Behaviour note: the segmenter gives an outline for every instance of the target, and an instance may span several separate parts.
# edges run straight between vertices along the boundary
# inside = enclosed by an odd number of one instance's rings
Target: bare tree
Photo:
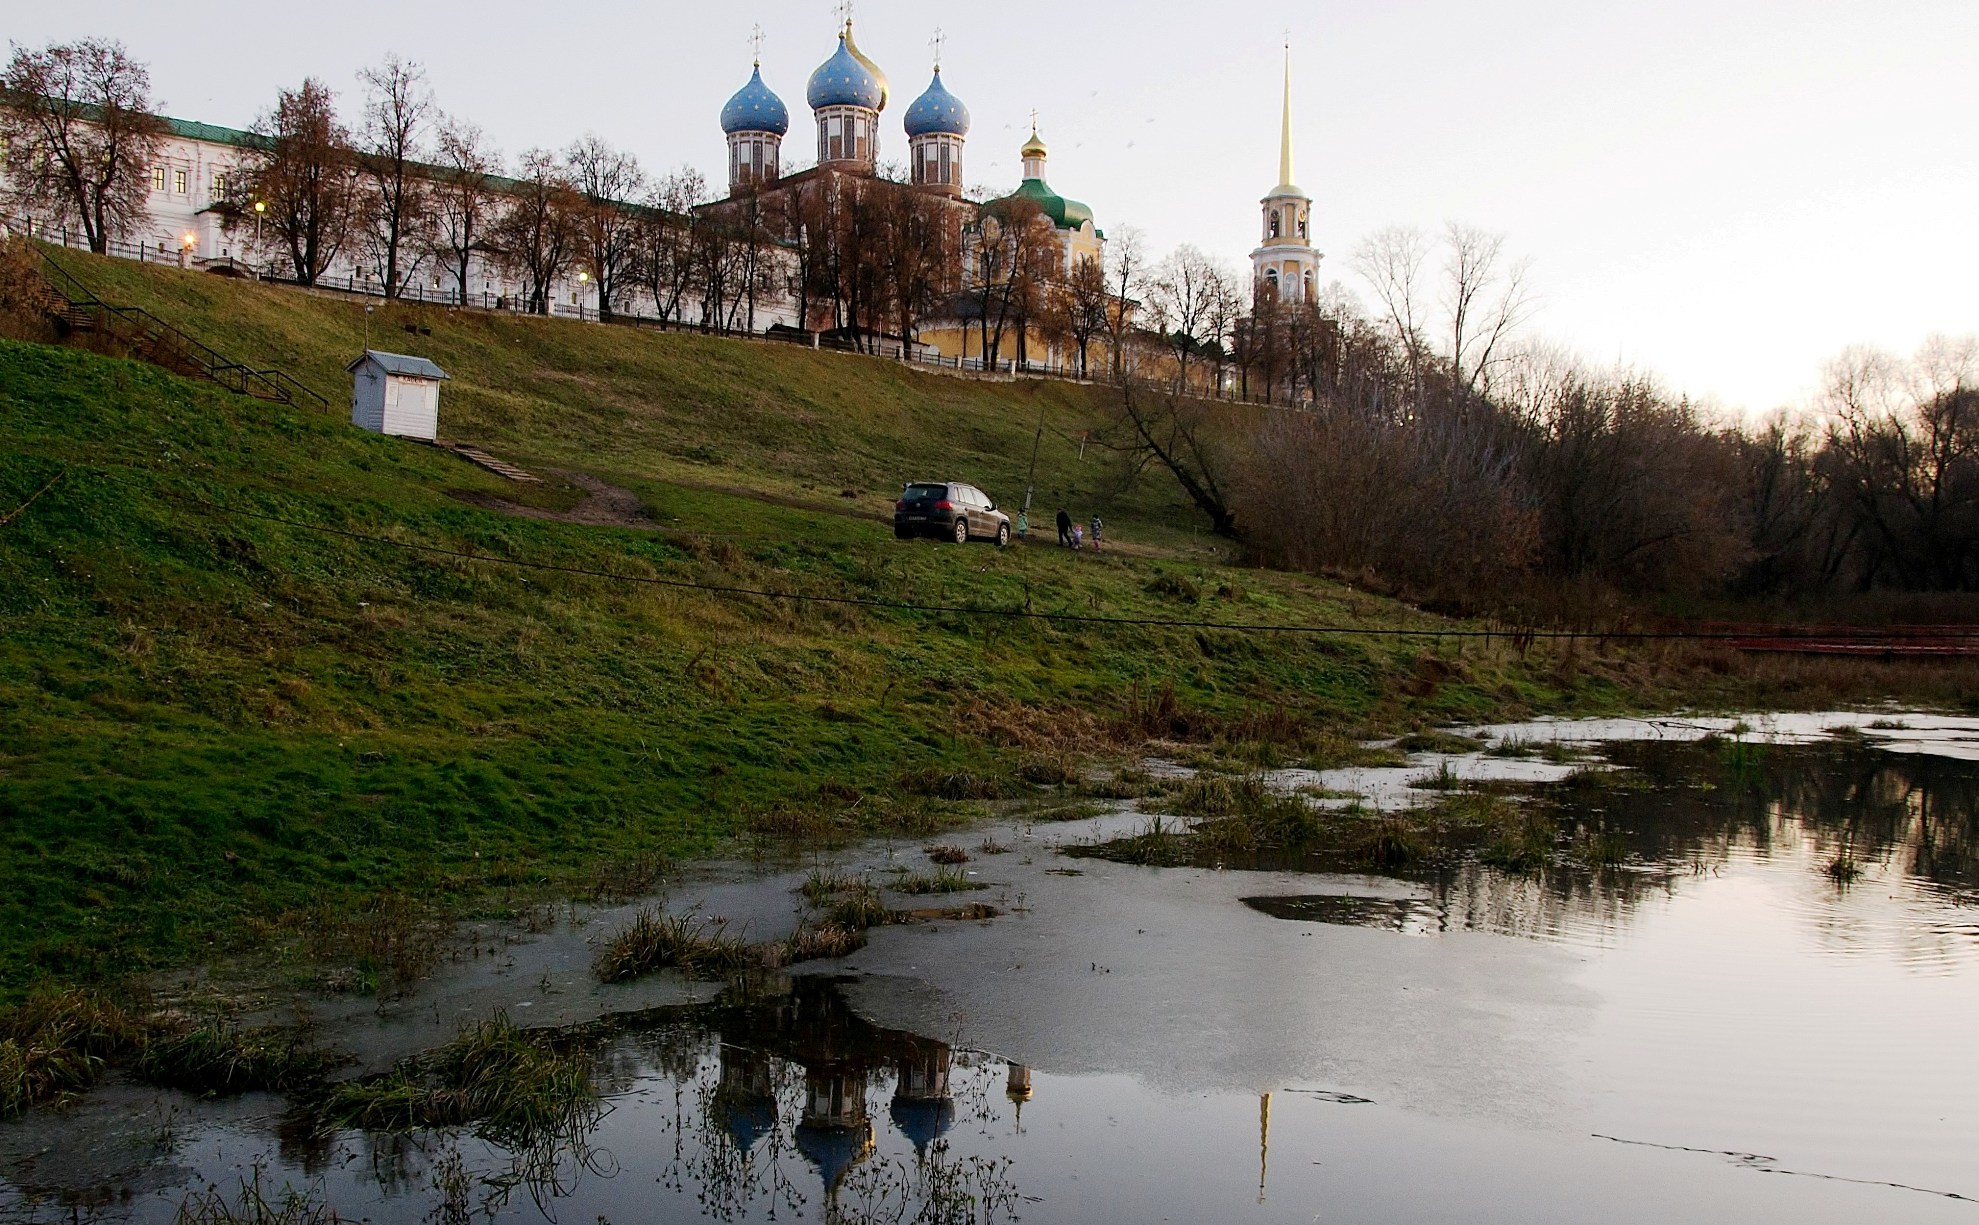
[[[312,77],[295,90],[280,93],[275,109],[261,117],[254,130],[264,145],[255,165],[235,193],[231,213],[237,225],[250,215],[258,217],[275,243],[284,250],[296,281],[312,286],[347,244],[356,217],[359,171],[348,130],[336,119],[333,91]]]
[[[1189,361],[1198,357],[1210,359],[1219,366],[1226,358],[1224,348],[1228,325],[1234,320],[1236,291],[1230,275],[1201,250],[1185,243],[1159,264],[1151,279],[1148,307],[1151,321],[1160,330],[1176,364],[1178,389],[1187,391]]]
[[[1421,281],[1430,246],[1423,232],[1409,227],[1390,227],[1367,237],[1356,247],[1349,260],[1350,267],[1368,283],[1380,304],[1386,322],[1406,354],[1416,398],[1420,399],[1427,346],[1424,336],[1426,321],[1421,296]]]
[[[34,51],[14,44],[0,88],[0,172],[9,206],[52,224],[79,223],[91,250],[103,253],[112,239],[132,231],[146,218],[147,175],[160,152],[166,125],[153,114],[148,70],[114,40],[88,39]]]
[[[1055,287],[1051,299],[1051,312],[1056,315],[1057,330],[1070,340],[1076,350],[1080,377],[1090,377],[1089,350],[1093,341],[1108,333],[1111,319],[1112,296],[1105,269],[1099,261],[1090,257],[1076,259],[1071,271],[1062,284]]]
[[[1240,539],[1236,511],[1225,485],[1232,459],[1213,430],[1209,411],[1218,406],[1185,395],[1141,392],[1124,383],[1119,390],[1120,419],[1098,439],[1102,444],[1124,455],[1135,474],[1154,464],[1170,472],[1194,505],[1209,518],[1213,532],[1228,539]]]
[[[636,230],[637,251],[636,268],[641,283],[653,297],[661,320],[677,321],[684,318],[684,300],[696,277],[697,228],[704,223],[696,209],[706,192],[705,179],[689,166],[662,177],[650,190],[645,201],[647,208]]]
[[[435,256],[445,260],[455,278],[463,304],[468,296],[473,256],[484,249],[487,233],[495,220],[499,200],[493,177],[500,172],[500,159],[489,146],[481,128],[463,120],[447,118],[441,122],[436,143],[437,163],[429,190],[432,219],[429,236]]]
[[[601,318],[611,319],[632,265],[635,249],[636,219],[627,206],[644,190],[646,177],[636,158],[592,134],[574,143],[565,154],[570,182],[583,199],[578,218],[583,257],[587,262],[597,290],[597,308]]]
[[[960,236],[953,214],[939,198],[923,191],[900,189],[885,191],[877,203],[884,237],[881,247],[884,295],[903,347],[913,345],[921,324],[957,286],[953,274]]]
[[[523,279],[529,312],[537,314],[550,314],[550,293],[557,279],[567,271],[581,240],[577,215],[583,203],[553,153],[537,148],[523,154],[509,202],[491,237],[501,249],[506,266]]]
[[[1529,260],[1506,264],[1503,254],[1504,237],[1453,222],[1446,227],[1446,260],[1443,304],[1450,326],[1450,357],[1457,383],[1466,397],[1489,392],[1494,365],[1503,355],[1503,343],[1527,319],[1532,306],[1527,284]]]
[[[1059,249],[1056,238],[1041,208],[1031,199],[1021,197],[999,203],[994,211],[986,214],[971,233],[971,254],[974,274],[968,294],[970,311],[978,325],[985,368],[998,365],[1007,332],[1038,313],[1039,298]]]
[[[1105,249],[1105,277],[1112,299],[1108,324],[1112,351],[1113,372],[1116,380],[1125,380],[1127,337],[1138,305],[1137,296],[1142,293],[1142,283],[1146,273],[1145,243],[1139,230],[1126,226],[1116,233]]]
[[[425,136],[436,108],[423,68],[389,53],[379,67],[363,69],[358,75],[366,90],[361,146],[358,158],[368,189],[364,207],[366,236],[378,255],[386,298],[396,298],[414,271],[401,265],[410,254],[413,264],[427,245],[411,237],[413,231],[425,229],[429,219],[425,199],[431,183],[417,164],[425,158]]]

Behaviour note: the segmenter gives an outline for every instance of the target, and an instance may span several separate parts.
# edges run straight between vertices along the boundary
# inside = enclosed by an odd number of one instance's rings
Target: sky
[[[1757,414],[1807,401],[1826,362],[1856,343],[1912,352],[1932,333],[1979,333],[1979,3],[1974,0],[1356,0],[1243,0],[935,5],[907,0],[859,0],[857,39],[893,83],[883,155],[905,159],[898,115],[928,82],[935,28],[945,33],[944,81],[972,110],[968,179],[1013,188],[1032,110],[1051,149],[1051,186],[1092,205],[1103,229],[1138,228],[1156,253],[1188,242],[1242,269],[1259,235],[1258,199],[1276,183],[1283,41],[1291,37],[1298,182],[1312,197],[1323,275],[1367,297],[1347,266],[1356,243],[1384,226],[1465,223],[1505,235],[1507,250],[1529,260],[1539,308],[1527,330],[1599,365],[1628,364],[1727,411]],[[97,0],[87,5],[18,5],[6,36],[27,46],[88,35],[117,37],[151,67],[155,94],[167,114],[243,128],[305,75],[327,80],[354,119],[360,102],[356,71],[392,52],[425,66],[443,108],[478,122],[509,155],[597,132],[659,173],[688,163],[724,182],[720,106],[749,76],[751,28],[764,28],[764,77],[793,110],[786,164],[810,159],[806,78],[835,48],[831,0],[583,0],[557,5],[496,0],[343,0],[334,6],[183,0]]]

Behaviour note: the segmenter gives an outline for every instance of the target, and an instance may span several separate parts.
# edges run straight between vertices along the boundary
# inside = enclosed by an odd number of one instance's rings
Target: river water
[[[401,1008],[400,1026],[446,1027],[499,1007],[522,1022],[619,1012],[595,1050],[600,1108],[522,1152],[470,1132],[311,1135],[272,1097],[202,1102],[114,1081],[76,1107],[0,1127],[0,1220],[172,1220],[190,1192],[295,1189],[351,1220],[1063,1222],[1979,1221],[1979,719],[1839,714],[1738,720],[1619,720],[1478,728],[1480,752],[1414,755],[1405,767],[1274,776],[1273,782],[1393,806],[1430,794],[1408,785],[1437,774],[1512,792],[1558,825],[1563,847],[1598,839],[1611,865],[1508,874],[1466,858],[1383,878],[1299,863],[1141,868],[1061,852],[1138,829],[1132,806],[1068,826],[1011,821],[974,835],[1001,844],[968,863],[1000,918],[883,929],[854,957],[744,982],[633,999],[584,982],[589,943],[623,916],[605,911],[520,943],[520,971],[452,984]],[[772,931],[793,917],[801,869],[736,867],[681,884],[669,899]],[[847,871],[926,866],[919,847],[872,844],[836,858]],[[1850,883],[1830,872],[1839,859],[1860,866]]]

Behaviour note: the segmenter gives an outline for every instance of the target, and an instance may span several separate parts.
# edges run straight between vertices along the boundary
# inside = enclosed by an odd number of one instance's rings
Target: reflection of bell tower
[[[1252,253],[1255,287],[1261,291],[1270,288],[1281,302],[1306,302],[1315,296],[1320,253],[1313,248],[1310,239],[1311,198],[1293,183],[1293,150],[1291,120],[1291,83],[1288,43],[1286,57],[1279,183],[1263,201],[1262,244]]]
[[[1010,1062],[1008,1066],[1008,1076],[1005,1096],[1013,1103],[1016,1129],[1021,1132],[1021,1115],[1023,1104],[1032,1098],[1033,1093],[1031,1068],[1020,1063]]]
[[[765,1054],[724,1043],[719,1050],[719,1073],[714,1102],[717,1119],[729,1135],[744,1158],[748,1157],[754,1145],[777,1129],[777,1113],[769,1059]]]
[[[876,1140],[866,1105],[867,1073],[863,1067],[846,1064],[825,1064],[806,1068],[804,1109],[797,1129],[796,1145],[819,1169],[827,1196],[833,1195],[847,1171],[871,1154]]]
[[[898,1061],[896,1087],[890,1113],[897,1127],[914,1145],[918,1157],[925,1157],[927,1149],[953,1126],[956,1110],[949,1088],[951,1051],[944,1043],[926,1043]]]
[[[1260,1096],[1260,1174],[1258,1188],[1258,1202],[1262,1204],[1266,1201],[1271,1094],[1267,1092]]]

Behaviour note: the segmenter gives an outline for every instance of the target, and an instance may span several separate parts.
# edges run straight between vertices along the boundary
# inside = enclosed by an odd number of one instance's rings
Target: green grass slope
[[[383,302],[232,281],[206,274],[57,250],[62,265],[106,300],[149,308],[240,362],[283,367],[347,412],[350,379],[343,368],[365,346],[367,301],[377,308],[367,327],[372,347],[428,355],[451,373],[442,398],[442,434],[530,463],[582,467],[617,478],[647,477],[816,498],[856,493],[845,505],[883,514],[907,480],[948,478],[972,481],[1010,507],[1021,504],[1039,427],[1036,503],[1046,517],[1063,500],[1081,519],[1098,510],[1124,535],[1174,546],[1187,544],[1198,525],[1170,481],[1124,481],[1119,463],[1096,447],[1080,448],[1079,435],[1107,420],[1109,399],[1102,389],[1052,381],[1004,383],[940,374],[859,355],[812,351],[791,345]]]
[[[514,884],[580,889],[611,864],[714,850],[739,833],[918,827],[954,815],[913,781],[932,769],[1008,781],[1038,753],[1155,733],[1275,739],[1294,745],[1328,726],[1474,715],[1510,704],[1559,705],[1564,695],[1500,648],[1429,666],[1423,644],[1156,626],[1078,625],[741,597],[598,577],[570,571],[904,602],[1257,623],[1429,622],[1406,610],[1299,577],[1059,550],[895,542],[884,523],[646,478],[638,488],[662,530],[600,528],[519,518],[464,501],[515,489],[441,451],[359,433],[332,415],[253,402],[140,365],[64,349],[0,341],[0,516],[60,477],[0,532],[0,997],[45,978],[98,979],[199,957],[281,915],[400,893],[461,905]],[[531,564],[515,566],[415,550],[412,544]],[[552,431],[539,446],[580,450]]]

